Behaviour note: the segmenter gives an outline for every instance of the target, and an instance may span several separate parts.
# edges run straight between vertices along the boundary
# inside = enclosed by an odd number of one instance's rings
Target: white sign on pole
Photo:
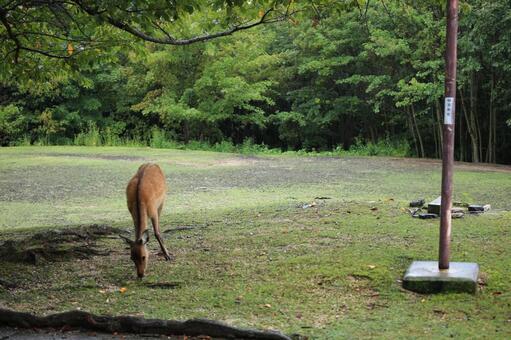
[[[450,125],[454,124],[453,119],[453,115],[455,107],[454,98],[452,97],[445,97],[444,116],[444,124],[449,125]]]

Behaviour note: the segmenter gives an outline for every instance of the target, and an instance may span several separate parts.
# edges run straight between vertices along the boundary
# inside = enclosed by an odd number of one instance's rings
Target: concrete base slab
[[[477,282],[479,271],[479,267],[477,263],[455,262],[450,262],[450,268],[447,270],[439,270],[437,261],[414,261],[410,266],[406,272],[403,279],[403,288],[420,293],[455,292],[477,293]]]

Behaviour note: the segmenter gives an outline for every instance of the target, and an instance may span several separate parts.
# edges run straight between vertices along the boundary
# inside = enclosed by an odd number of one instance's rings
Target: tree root
[[[86,259],[96,256],[107,256],[111,252],[97,249],[97,240],[110,236],[119,232],[119,230],[105,225],[99,225],[96,224],[88,226],[78,226],[70,229],[58,230],[51,230],[38,233],[27,238],[16,240],[7,240],[0,245],[0,258],[5,261],[20,263],[24,263],[36,265],[42,262],[50,262],[66,260],[77,258]]]
[[[27,313],[13,311],[5,309],[0,309],[0,325],[24,328],[78,328],[112,333],[116,332],[121,333],[198,336],[203,335],[216,338],[239,339],[289,340],[292,338],[278,332],[236,328],[220,322],[204,319],[193,319],[185,321],[150,319],[128,316],[98,316],[82,311],[72,311],[41,317]]]

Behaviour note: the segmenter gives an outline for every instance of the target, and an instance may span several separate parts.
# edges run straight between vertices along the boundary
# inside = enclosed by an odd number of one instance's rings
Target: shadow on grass
[[[13,240],[6,240],[0,246],[0,257],[4,261],[37,265],[47,262],[66,261],[77,259],[88,259],[94,256],[106,256],[110,254],[110,251],[97,248],[97,239],[111,237],[119,233],[121,230],[105,225],[92,224],[92,225],[72,227],[67,229],[57,230],[50,230],[37,233],[25,238]]]

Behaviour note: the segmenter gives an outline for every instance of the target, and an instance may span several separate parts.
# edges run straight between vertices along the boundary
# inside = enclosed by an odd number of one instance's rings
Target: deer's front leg
[[[159,217],[155,217],[151,219],[153,226],[155,236],[160,246],[162,252],[166,260],[169,261],[172,259],[172,256],[168,251],[165,246],[163,242],[163,239],[160,232],[159,221]]]

